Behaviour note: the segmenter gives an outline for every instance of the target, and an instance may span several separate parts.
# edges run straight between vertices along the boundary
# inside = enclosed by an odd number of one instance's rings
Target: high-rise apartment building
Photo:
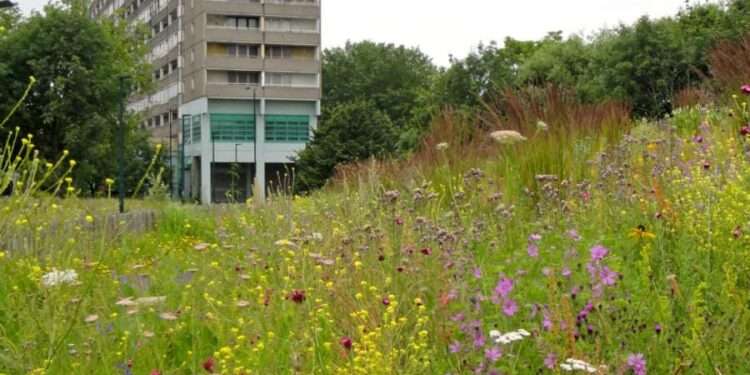
[[[142,114],[143,126],[149,129],[153,139],[173,150],[174,187],[183,197],[199,199],[204,203],[246,199],[255,191],[264,196],[267,190],[283,187],[294,155],[305,146],[317,124],[320,112],[321,82],[321,21],[320,0],[97,0],[92,4],[91,15],[97,17],[119,14],[130,22],[143,22],[151,28],[150,51],[148,58],[152,65],[156,89],[147,94],[136,95],[130,99],[129,108]]]

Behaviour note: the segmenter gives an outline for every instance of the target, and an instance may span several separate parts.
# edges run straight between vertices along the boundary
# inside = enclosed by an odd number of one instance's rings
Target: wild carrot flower
[[[528,139],[519,133],[519,132],[511,130],[500,130],[491,133],[490,136],[492,139],[501,144],[507,144],[507,145],[525,141]]]
[[[584,361],[572,358],[568,358],[565,362],[560,364],[560,368],[564,370],[569,372],[574,371],[584,371],[590,373],[596,373],[597,369],[590,364]]]
[[[448,149],[449,145],[447,142],[441,142],[436,145],[436,149],[439,151],[444,151]]]
[[[69,269],[61,271],[54,269],[51,272],[47,273],[42,276],[42,284],[46,287],[50,287],[62,284],[70,284],[76,282],[78,278],[78,275],[75,270]]]
[[[508,332],[504,334],[496,330],[490,331],[490,339],[497,344],[503,344],[503,345],[522,340],[526,337],[530,336],[529,332],[523,329],[519,329],[515,331]]]
[[[628,367],[632,370],[634,375],[646,375],[647,371],[646,364],[643,354],[638,353],[636,354],[632,354],[628,357],[627,362]]]

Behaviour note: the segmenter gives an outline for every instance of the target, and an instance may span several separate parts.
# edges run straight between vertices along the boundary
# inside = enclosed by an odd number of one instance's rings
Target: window
[[[266,57],[275,59],[278,58],[291,58],[292,53],[290,47],[282,46],[267,46]]]
[[[207,25],[215,27],[233,28],[242,29],[257,29],[259,24],[259,17],[231,16],[227,16],[221,15],[209,14],[207,17]]]
[[[253,141],[255,138],[255,119],[249,114],[238,114],[216,113],[210,114],[212,140],[220,142]]]
[[[177,70],[178,68],[178,60],[175,59],[170,62],[170,68],[173,72]]]
[[[153,127],[157,127],[161,126],[161,117],[157,115],[157,116],[154,117]]]
[[[266,84],[272,86],[295,87],[317,87],[317,75],[315,74],[280,73],[266,73]]]
[[[309,139],[309,116],[299,115],[267,115],[265,118],[265,140],[272,142],[307,142]]]
[[[259,84],[259,74],[254,72],[249,72],[227,71],[227,82],[235,84]]]
[[[199,115],[195,115],[197,116],[192,116],[192,125],[191,130],[192,136],[191,138],[193,143],[197,143],[201,141],[201,116]]]
[[[210,54],[216,56],[223,55],[235,57],[241,57],[258,58],[258,46],[253,45],[241,44],[225,44],[209,43],[208,48]]]
[[[269,31],[292,32],[317,32],[317,19],[288,18],[266,18],[266,27]]]
[[[161,77],[161,71],[160,69],[156,69],[155,71],[154,69],[153,76],[154,80],[159,80]]]

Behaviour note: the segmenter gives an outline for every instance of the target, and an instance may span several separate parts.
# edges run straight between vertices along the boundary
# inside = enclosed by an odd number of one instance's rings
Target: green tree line
[[[333,175],[335,165],[368,158],[408,154],[417,144],[435,112],[447,106],[464,111],[477,111],[507,90],[535,86],[543,87],[554,85],[573,90],[582,102],[621,101],[629,104],[635,117],[659,118],[671,112],[675,95],[685,88],[700,86],[711,74],[708,61],[709,53],[718,41],[743,38],[750,28],[750,0],[732,0],[718,3],[687,3],[675,16],[655,19],[644,16],[632,24],[623,24],[585,36],[579,35],[563,36],[561,32],[551,32],[540,40],[527,41],[510,38],[479,46],[464,59],[451,59],[448,67],[436,67],[420,49],[365,41],[327,50],[323,57],[323,114],[320,126],[312,142],[297,160],[297,190],[304,191],[320,187]],[[384,140],[384,144],[352,147],[359,138]],[[357,138],[350,138],[351,128],[356,129]]]

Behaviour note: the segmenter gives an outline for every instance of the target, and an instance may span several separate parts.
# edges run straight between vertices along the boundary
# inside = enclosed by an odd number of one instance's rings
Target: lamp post
[[[255,165],[255,174],[253,177],[254,183],[253,181],[254,190],[257,190],[253,193],[257,192],[258,186],[258,173],[257,146],[257,136],[258,138],[257,126],[256,95],[257,87],[246,86],[246,90],[252,90],[252,112],[251,117],[253,128],[253,161]]]
[[[125,103],[129,94],[129,77],[123,75],[119,77],[120,90],[122,97],[121,97],[118,116],[118,133],[117,137],[118,149],[118,186],[119,212],[122,214],[125,210],[125,173],[124,169],[125,159],[125,121],[124,117],[125,113]]]

